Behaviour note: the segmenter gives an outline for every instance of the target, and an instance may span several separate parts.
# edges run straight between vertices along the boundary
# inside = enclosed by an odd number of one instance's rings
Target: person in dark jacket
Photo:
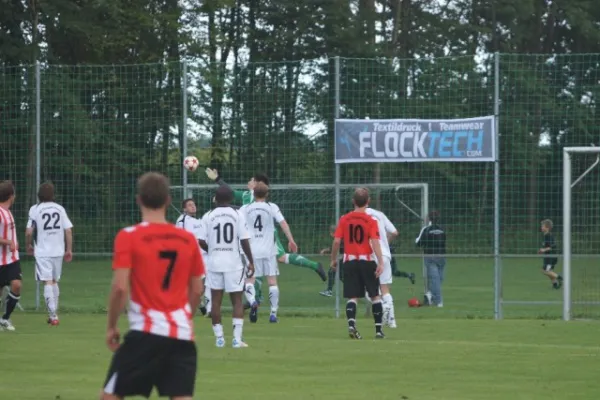
[[[427,217],[425,221],[426,225],[421,230],[416,240],[416,245],[422,249],[424,256],[424,262],[427,273],[427,291],[425,294],[425,302],[429,305],[435,305],[438,307],[443,307],[442,284],[444,280],[444,276],[446,261],[446,233],[439,223],[439,212],[433,210]]]

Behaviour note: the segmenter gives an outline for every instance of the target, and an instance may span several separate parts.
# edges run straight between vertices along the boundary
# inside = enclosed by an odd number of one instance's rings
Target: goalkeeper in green
[[[275,235],[277,251],[277,258],[279,262],[310,269],[316,272],[323,281],[327,281],[327,275],[321,263],[309,259],[299,254],[292,254],[286,253],[285,249],[281,242],[278,231],[277,230]],[[248,190],[244,191],[240,190],[234,190],[235,200],[243,205],[249,204],[254,201],[253,190],[257,182],[261,182],[269,186],[269,178],[264,174],[256,173],[249,181],[247,185]],[[207,168],[205,172],[208,178],[213,181],[222,186],[229,186],[219,175],[216,169]],[[258,289],[257,294],[258,297]]]

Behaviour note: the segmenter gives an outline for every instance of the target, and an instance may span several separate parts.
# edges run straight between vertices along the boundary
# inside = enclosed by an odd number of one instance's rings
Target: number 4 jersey
[[[246,222],[246,220],[241,212],[229,206],[219,206],[202,216],[202,230],[198,238],[204,240],[208,246],[208,261],[207,270],[213,272],[226,272],[237,271],[243,269],[243,265],[241,257],[240,240],[250,239]]]
[[[73,226],[64,208],[60,205],[54,202],[45,202],[32,206],[29,211],[29,216],[27,228],[35,228],[36,232],[35,249],[35,257],[62,257],[65,253],[65,230],[73,228]]]
[[[280,223],[285,220],[279,208],[276,204],[262,201],[255,202],[241,207],[240,211],[243,213],[249,226],[248,227],[251,234],[251,245],[253,257],[256,259],[267,258],[275,256],[277,252],[275,237],[276,228],[274,222]]]

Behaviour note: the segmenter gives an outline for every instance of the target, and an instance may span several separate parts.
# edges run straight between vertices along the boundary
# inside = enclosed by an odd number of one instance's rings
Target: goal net
[[[563,214],[563,273],[564,277],[563,306],[563,320],[600,318],[600,276],[598,248],[600,241],[600,226],[598,222],[600,215],[600,210],[597,194],[600,190],[600,148],[594,147],[563,148],[563,201],[564,205]]]
[[[331,226],[336,224],[336,189],[334,185],[309,184],[296,185],[292,184],[270,185],[269,200],[278,205],[289,224],[299,247],[299,253],[313,261],[321,263],[327,271],[329,266],[329,256],[321,253],[331,248],[332,240],[330,233]],[[397,228],[403,232],[410,232],[416,236],[421,228],[422,221],[428,209],[428,185],[424,183],[352,185],[346,184],[340,186],[340,215],[353,209],[351,201],[353,191],[357,186],[366,187],[371,191],[371,207],[384,211]],[[280,263],[280,272],[279,283],[282,288],[282,301],[286,310],[330,314],[334,312],[334,304],[323,299],[318,293],[326,288],[327,284],[323,282],[310,270]],[[217,186],[213,184],[206,185],[190,184],[184,192],[183,186],[171,186],[174,207],[169,210],[169,218],[174,221],[180,213],[179,207],[185,198],[192,198],[196,202],[198,218],[213,206],[212,201]],[[414,242],[405,237],[391,244],[396,255],[408,256],[413,255],[415,259],[405,263],[406,258],[396,258],[399,269],[415,273],[419,278],[423,275]],[[232,190],[247,190],[245,185],[232,184]],[[283,244],[287,246],[285,238],[281,233]]]

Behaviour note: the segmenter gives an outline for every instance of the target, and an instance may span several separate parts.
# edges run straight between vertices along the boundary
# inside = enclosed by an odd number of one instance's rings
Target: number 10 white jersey
[[[262,201],[258,202],[256,201],[250,204],[245,205],[240,209],[246,218],[249,225],[249,230],[251,233],[251,247],[253,256],[255,259],[272,257],[276,255],[277,251],[275,243],[275,226],[274,221],[281,224],[284,218],[279,208],[276,204]]]
[[[36,237],[34,251],[35,257],[62,257],[65,253],[65,230],[72,229],[73,225],[62,206],[54,202],[43,202],[31,207],[29,211],[29,216],[27,228],[36,228]]]
[[[204,215],[202,219],[202,226],[199,238],[207,243],[208,247],[208,257],[207,270],[214,272],[224,272],[237,271],[243,269],[243,266],[241,257],[240,240],[250,239],[246,222],[243,214],[229,206],[219,206]]]

